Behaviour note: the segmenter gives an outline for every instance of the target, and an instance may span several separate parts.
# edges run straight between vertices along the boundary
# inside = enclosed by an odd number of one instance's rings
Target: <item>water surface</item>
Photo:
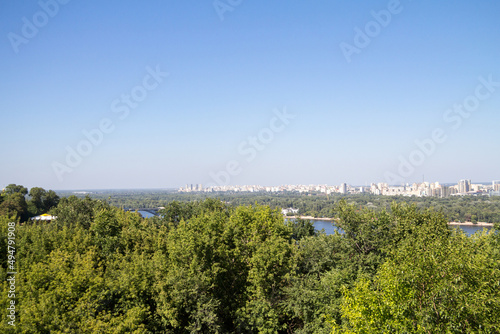
[[[315,229],[319,231],[323,229],[324,229],[327,235],[334,234],[335,230],[339,230],[340,233],[342,233],[342,230],[336,227],[333,223],[333,221],[321,220],[314,220],[313,223],[315,227]],[[450,225],[450,228],[460,228],[469,235],[471,235],[477,232],[478,231],[482,231],[484,227],[485,229],[489,230],[493,227],[489,227],[469,225],[465,226],[463,225],[457,226],[459,225]]]

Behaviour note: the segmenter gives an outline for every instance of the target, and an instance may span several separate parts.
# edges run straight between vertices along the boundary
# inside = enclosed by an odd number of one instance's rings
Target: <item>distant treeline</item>
[[[318,217],[336,218],[338,214],[335,210],[335,206],[343,199],[352,204],[369,208],[377,211],[390,209],[392,202],[414,204],[419,208],[425,209],[429,208],[442,212],[448,221],[473,222],[486,222],[491,223],[500,222],[500,196],[457,196],[445,198],[424,197],[385,196],[367,194],[357,195],[342,195],[338,194],[326,195],[321,193],[311,194],[302,194],[289,192],[281,193],[230,193],[226,192],[214,193],[182,193],[163,191],[111,191],[107,192],[98,192],[91,194],[92,198],[107,200],[111,205],[123,208],[150,208],[163,207],[173,201],[185,202],[202,201],[207,198],[217,198],[234,206],[255,204],[268,205],[272,208],[287,208],[291,207],[299,209],[299,215]],[[61,196],[71,195],[68,193],[60,193]]]
[[[214,198],[165,202],[160,216],[145,219],[135,212],[125,212],[111,199],[79,198],[72,196],[63,198],[48,211],[58,218],[49,222],[34,222],[19,224],[21,217],[0,214],[0,333],[351,333],[500,333],[500,224],[490,233],[485,232],[468,237],[459,229],[450,229],[443,214],[414,204],[393,202],[389,210],[370,200],[377,210],[358,205],[353,199],[327,198],[315,201],[315,196],[243,196],[227,197],[222,201]],[[255,202],[274,201],[272,206],[298,206],[301,200],[309,204],[325,202],[339,219],[336,223],[345,233],[328,235],[317,232],[309,220],[286,221],[279,210]],[[238,205],[237,200],[253,201],[253,205]],[[15,247],[15,260],[9,258],[11,247]],[[14,307],[14,327],[10,308]]]

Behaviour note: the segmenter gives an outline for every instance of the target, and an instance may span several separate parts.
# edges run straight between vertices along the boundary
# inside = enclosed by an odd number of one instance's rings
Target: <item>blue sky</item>
[[[218,13],[212,1],[69,1],[43,0],[39,2],[6,0],[0,3],[0,156],[0,186],[14,183],[51,189],[150,188],[179,187],[187,183],[218,184],[337,184],[345,182],[355,185],[377,182],[402,183],[422,180],[452,182],[465,178],[478,182],[500,179],[500,83],[500,26],[498,1],[375,1],[365,2],[331,1],[218,1],[219,6],[232,9]],[[470,102],[466,117],[446,110]],[[276,112],[294,115],[286,123],[278,123]],[[83,132],[96,130],[102,132],[91,143]],[[347,56],[341,46],[348,44],[358,51]],[[440,143],[431,137],[435,129],[443,130]],[[123,101],[123,97],[132,96],[133,109]],[[365,34],[365,45],[359,42],[358,30]],[[157,81],[149,73],[157,71],[161,74]],[[430,142],[423,150],[415,142]],[[68,159],[71,149],[80,157]],[[105,125],[106,134],[98,128],[103,121]],[[257,139],[257,146],[252,146],[250,137]]]

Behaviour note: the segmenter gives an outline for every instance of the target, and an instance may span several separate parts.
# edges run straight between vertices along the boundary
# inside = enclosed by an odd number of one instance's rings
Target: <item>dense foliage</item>
[[[384,332],[407,333],[498,333],[500,329],[499,319],[500,311],[500,271],[497,245],[491,241],[491,235],[483,233],[468,237],[461,233],[454,233],[448,237],[435,237],[420,230],[411,240],[405,240],[397,250],[393,251],[388,259],[382,266],[373,280],[359,279],[352,290],[345,289],[342,307],[342,313],[346,320],[344,328],[346,333],[377,333]]]
[[[336,223],[344,232],[331,235],[319,234],[309,220],[285,221],[279,210],[260,204],[235,206],[216,199],[190,202],[169,202],[159,216],[147,219],[134,212],[127,212],[102,200],[72,197],[62,199],[49,211],[58,218],[52,222],[19,223],[21,218],[6,215],[0,216],[0,308],[5,311],[9,303],[7,275],[7,225],[13,219],[17,219],[16,232],[16,327],[9,326],[6,311],[0,312],[0,332],[25,333],[320,333],[343,332],[348,333],[411,332],[434,333],[496,333],[500,331],[500,236],[492,232],[470,237],[448,228],[445,215],[403,203],[393,203],[390,210],[372,210],[339,200],[334,209],[339,218]]]

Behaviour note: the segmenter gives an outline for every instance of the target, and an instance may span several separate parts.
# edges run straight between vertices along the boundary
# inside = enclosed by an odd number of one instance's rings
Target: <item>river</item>
[[[154,216],[155,216],[155,215],[147,211],[138,211],[139,214],[144,218],[150,218]]]
[[[326,234],[328,235],[330,234],[334,234],[335,232],[338,228],[330,221],[315,220],[313,222],[316,230],[319,230],[324,229]],[[460,228],[464,230],[468,235],[471,235],[478,231],[480,231],[484,228],[485,228],[490,231],[491,227],[476,226],[470,225],[464,226],[450,225],[451,228]],[[342,233],[342,232],[339,228],[339,232]]]

